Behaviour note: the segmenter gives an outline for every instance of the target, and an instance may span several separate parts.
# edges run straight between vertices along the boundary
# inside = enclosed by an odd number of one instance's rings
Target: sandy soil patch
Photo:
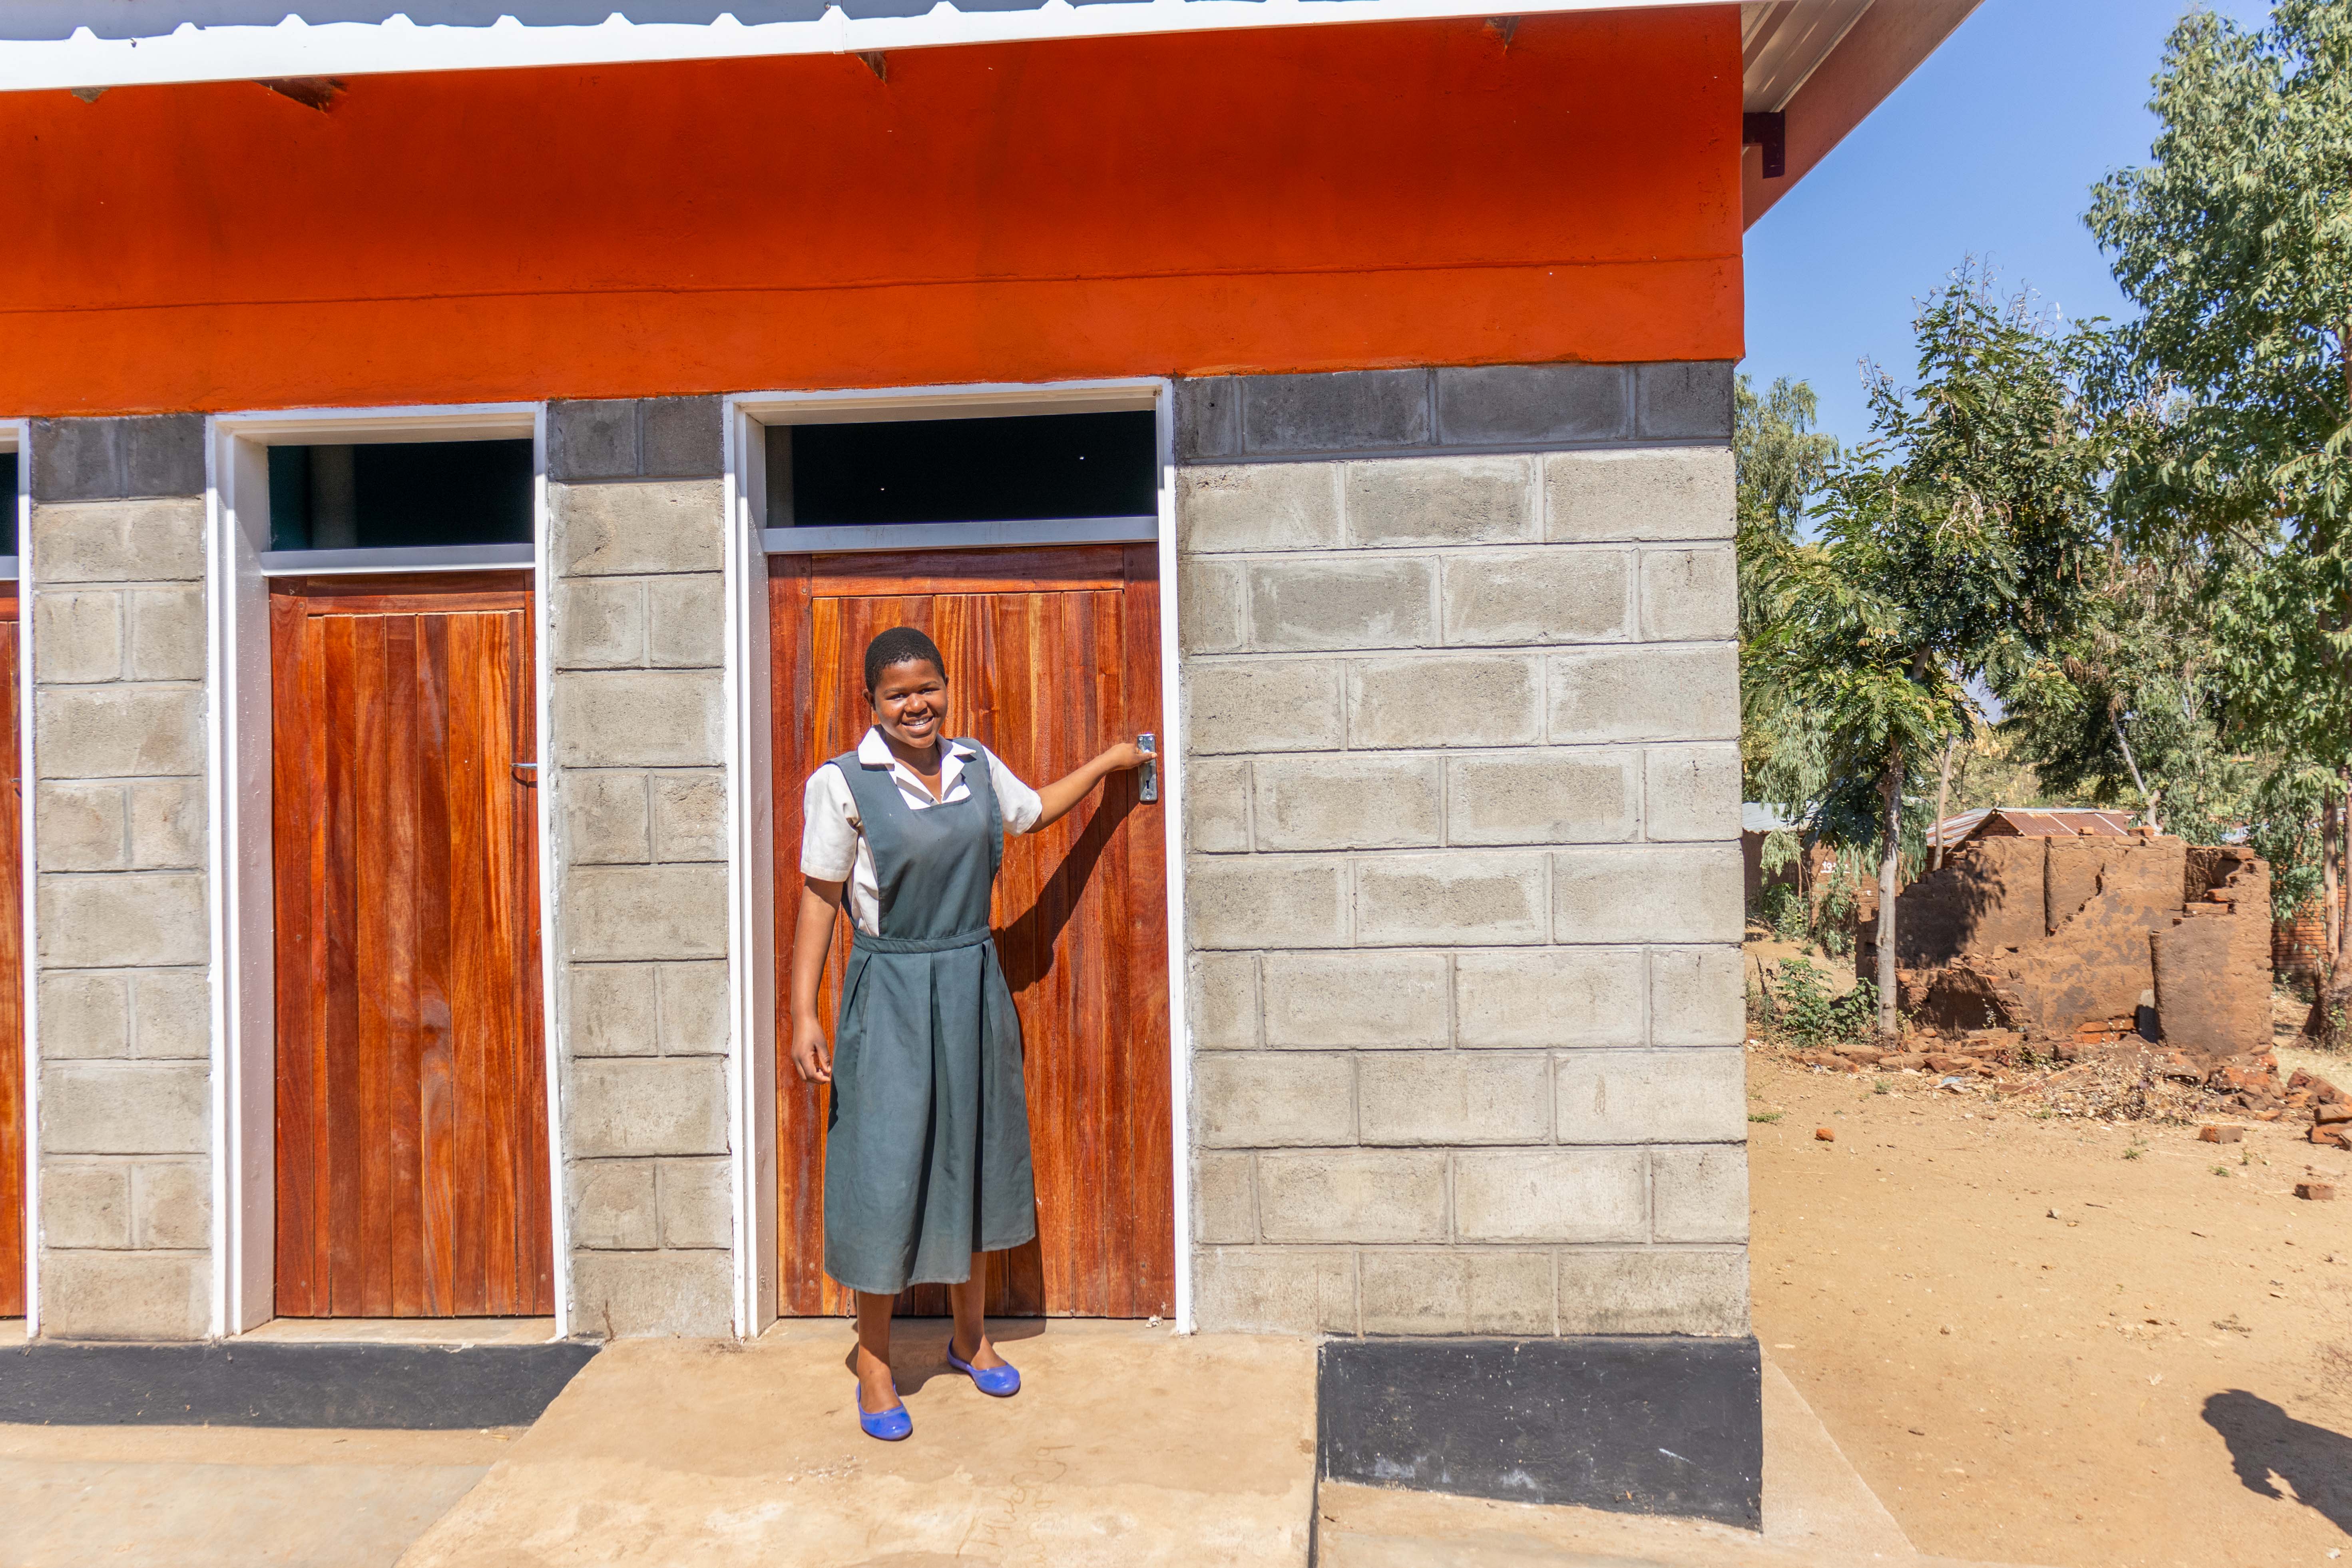
[[[1925,1075],[1854,1076],[1796,1067],[1760,1050],[1749,1058],[1756,1331],[1921,1552],[1993,1561],[2223,1568],[2325,1561],[2352,1547],[2352,1155],[2301,1142],[2301,1125],[2250,1123],[2242,1144],[2199,1143],[2194,1127],[2099,1124],[2000,1109],[1985,1094],[1937,1091]],[[2347,1196],[2331,1204],[2295,1199],[2292,1184],[2312,1173],[2337,1181]]]

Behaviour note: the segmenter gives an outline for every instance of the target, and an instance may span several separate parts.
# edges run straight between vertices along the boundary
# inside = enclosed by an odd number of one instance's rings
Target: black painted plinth
[[[1760,1529],[1762,1443],[1759,1347],[1753,1338],[1589,1337],[1559,1340],[1382,1339],[1329,1342],[1321,1346],[1318,1373],[1319,1472],[1328,1479],[1533,1502],[1698,1518],[1749,1529]]]
[[[39,1343],[0,1355],[0,1423],[45,1425],[192,1425],[399,1429],[455,1429],[529,1425],[539,1415],[599,1348],[586,1343],[460,1346],[212,1342],[193,1344]]]

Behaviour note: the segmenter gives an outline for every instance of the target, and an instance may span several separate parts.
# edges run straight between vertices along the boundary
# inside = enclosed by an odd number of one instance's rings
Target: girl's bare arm
[[[817,990],[831,944],[834,924],[844,897],[846,882],[805,879],[796,917],[790,977],[791,1015],[793,1019],[792,1059],[804,1082],[829,1082],[831,1078],[831,1052],[816,1007]]]
[[[1103,778],[1115,772],[1129,771],[1140,765],[1152,756],[1130,742],[1112,746],[1061,779],[1045,786],[1038,793],[1044,808],[1030,832],[1038,831],[1058,820],[1083,800]]]

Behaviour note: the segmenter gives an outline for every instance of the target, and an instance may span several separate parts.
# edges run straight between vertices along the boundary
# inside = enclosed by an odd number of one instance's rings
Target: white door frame
[[[274,894],[272,861],[270,640],[265,555],[269,542],[266,449],[271,446],[527,437],[533,440],[532,562],[545,563],[548,524],[544,405],[499,404],[255,411],[215,416],[207,419],[207,762],[211,819],[208,894],[211,913],[213,1268],[210,1335],[222,1338],[257,1327],[274,1316],[275,1209]],[[571,1298],[554,984],[553,837],[548,790],[538,795],[541,1009],[549,1138],[555,1338],[569,1334]],[[551,662],[543,573],[533,574],[535,696],[540,774],[545,778]],[[485,562],[461,546],[437,559],[418,551],[388,552],[383,570],[479,570]],[[530,563],[500,560],[505,570]]]
[[[1072,542],[1078,537],[1156,542],[1159,561],[1161,710],[1160,778],[1166,858],[1174,1312],[1180,1332],[1193,1329],[1190,1173],[1191,1047],[1185,982],[1184,871],[1181,828],[1184,792],[1178,659],[1173,386],[1166,377],[735,394],[722,399],[727,593],[726,702],[730,844],[730,1100],[736,1242],[735,1331],[755,1337],[777,1318],[776,966],[767,581],[764,426],[1151,409],[1157,425],[1156,527],[1145,533],[1132,519],[1085,520],[1085,523],[925,525],[900,537],[899,548],[930,548]],[[887,549],[891,542],[868,531],[808,530],[801,549]]]
[[[16,512],[16,555],[6,562],[5,575],[15,579],[17,595],[18,647],[16,674],[19,732],[17,752],[20,847],[21,1037],[23,1079],[21,1089],[24,1155],[22,1233],[24,1239],[25,1337],[37,1338],[39,1321],[39,1055],[37,1047],[35,815],[32,598],[30,521],[32,459],[29,420],[0,420],[0,449],[16,457],[16,492],[5,499]]]

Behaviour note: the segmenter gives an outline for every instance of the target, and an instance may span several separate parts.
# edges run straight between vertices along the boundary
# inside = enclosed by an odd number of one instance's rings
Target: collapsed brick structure
[[[1984,1030],[2013,1031],[2026,1045],[2062,1055],[2136,1037],[2158,1040],[2201,1063],[2268,1049],[2271,949],[2269,869],[2252,851],[2232,847],[2190,847],[2179,838],[2141,834],[2129,840],[2004,837],[1969,842],[1899,895],[1896,923],[1900,1006],[1916,1024],[1952,1037]],[[1857,946],[1863,973],[1875,962],[1875,926],[1865,924]]]

